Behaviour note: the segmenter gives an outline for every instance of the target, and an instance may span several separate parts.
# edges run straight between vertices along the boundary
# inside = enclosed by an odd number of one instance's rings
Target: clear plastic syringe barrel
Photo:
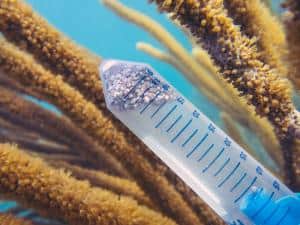
[[[107,106],[113,114],[135,134],[213,209],[229,224],[246,225],[252,224],[249,218],[241,212],[240,205],[243,198],[254,190],[261,189],[270,195],[269,202],[293,193],[288,188],[269,172],[203,114],[147,64],[136,63],[121,61],[109,60],[102,63],[100,69],[104,86],[104,90]],[[257,208],[253,215],[263,214],[266,203]],[[267,225],[272,219],[272,215],[265,215]],[[135,76],[133,80],[130,76]],[[147,95],[148,91],[152,93]],[[148,86],[146,82],[150,82]]]

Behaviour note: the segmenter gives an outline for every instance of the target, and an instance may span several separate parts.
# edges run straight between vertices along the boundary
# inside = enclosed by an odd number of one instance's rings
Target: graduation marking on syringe
[[[151,116],[152,119],[163,107],[166,103],[166,101],[164,101],[155,111]]]
[[[210,151],[214,146],[214,144],[211,144],[209,148],[205,151],[197,161],[200,162],[202,159],[203,161],[203,159]]]
[[[151,99],[149,103],[140,111],[140,114],[144,114],[143,113],[155,100],[161,93],[162,92],[158,92],[153,99]]]
[[[240,161],[234,168],[225,178],[218,186],[220,188],[223,184],[227,182],[227,181],[236,171],[239,167],[240,165]]]
[[[257,181],[257,177],[255,175],[255,177],[252,181],[248,187],[247,185],[247,188],[241,193],[239,197],[234,200],[234,203],[236,203],[241,199],[244,197],[244,196],[250,189],[255,183]]]
[[[198,143],[186,156],[188,158],[198,149],[201,144],[205,141],[208,136],[208,133],[206,133],[201,139]]]
[[[202,173],[206,173],[209,168],[216,162],[219,157],[220,159],[220,156],[224,153],[225,149],[224,147],[223,147],[216,157],[209,163],[207,167],[205,167],[202,171]]]
[[[193,132],[186,140],[182,145],[182,147],[184,147],[188,144],[186,143],[189,143],[190,140],[195,136],[198,131],[198,129],[195,129]]]
[[[238,181],[230,190],[230,192],[233,192],[242,182],[246,177],[247,175],[247,173],[244,173],[243,175]]]
[[[177,117],[177,118],[170,126],[166,131],[167,132],[168,132],[180,121],[183,116],[181,115]]]
[[[219,175],[228,164],[230,162],[230,158],[229,157],[217,171],[214,175],[215,177]]]
[[[176,105],[174,106],[173,106],[171,110],[159,121],[155,127],[156,128],[158,128],[170,115],[174,112],[177,107],[177,105]]]
[[[176,137],[172,137],[174,138],[170,141],[172,143],[183,133],[185,129],[187,129],[188,126],[192,123],[192,119],[190,119],[186,124],[175,136]]]

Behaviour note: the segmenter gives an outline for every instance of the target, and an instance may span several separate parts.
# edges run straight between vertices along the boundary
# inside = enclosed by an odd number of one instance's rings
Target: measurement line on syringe
[[[166,131],[166,132],[170,132],[173,127],[180,121],[183,116],[184,115],[181,115],[177,117],[177,118]]]
[[[156,99],[161,93],[162,92],[158,92],[153,99],[151,99],[149,103],[140,111],[140,114],[143,114],[146,110]]]
[[[156,128],[158,128],[170,115],[174,112],[177,107],[177,105],[176,105],[174,106],[173,107],[160,121],[159,121],[155,127]]]
[[[241,163],[239,161],[238,163],[234,168],[225,178],[218,186],[218,188],[222,187],[230,178],[236,171],[239,167]]]
[[[243,191],[239,197],[234,200],[234,203],[236,203],[244,197],[245,195],[255,183],[257,180],[257,178],[256,175],[248,187]]]
[[[174,136],[170,142],[172,143],[175,142],[176,139],[187,129],[192,122],[192,119],[190,119],[182,129]]]
[[[198,143],[186,156],[186,158],[188,158],[199,148],[201,144],[203,144],[205,140],[206,140],[209,135],[207,132],[201,139]]]
[[[213,149],[214,145],[215,144],[211,144],[207,150],[201,155],[197,161],[199,162],[203,160],[209,152]]]
[[[186,146],[197,133],[198,131],[198,129],[195,129],[191,135],[187,138],[181,146],[184,147]]]
[[[247,175],[246,171],[243,175],[238,181],[230,190],[230,192],[233,192],[243,181],[245,179]]]
[[[202,170],[202,173],[206,173],[211,166],[219,159],[224,152],[225,151],[225,147],[224,146],[221,150],[213,160]]]
[[[221,166],[216,172],[214,175],[216,177],[221,173],[228,164],[229,163],[231,159],[229,157]]]
[[[165,101],[162,103],[161,104],[151,116],[152,119],[163,107],[164,106],[166,105],[166,101]]]

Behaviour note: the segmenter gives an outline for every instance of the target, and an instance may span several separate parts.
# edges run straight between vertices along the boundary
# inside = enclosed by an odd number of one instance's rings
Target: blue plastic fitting
[[[272,200],[274,193],[270,194],[262,189],[256,189],[251,193],[246,196],[242,201],[240,207],[241,211],[256,225],[300,225],[300,194],[293,195],[284,197],[276,201]]]

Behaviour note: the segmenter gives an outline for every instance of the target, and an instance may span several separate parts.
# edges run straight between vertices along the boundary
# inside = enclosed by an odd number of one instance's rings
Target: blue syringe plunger
[[[270,225],[300,225],[300,195],[290,195],[282,198],[276,201],[272,200],[272,194],[268,193],[265,190],[261,189],[254,188],[251,193],[246,196],[243,200],[240,205],[241,211],[256,225],[263,225],[261,224]]]

